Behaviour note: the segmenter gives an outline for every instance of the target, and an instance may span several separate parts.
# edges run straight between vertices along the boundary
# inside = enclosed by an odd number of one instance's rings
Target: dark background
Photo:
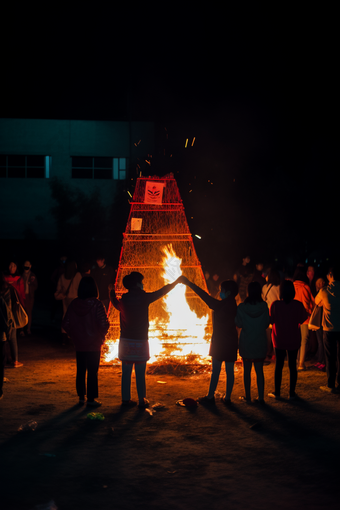
[[[201,241],[194,237],[196,249],[205,270],[229,278],[244,255],[270,263],[276,262],[291,272],[299,260],[319,265],[321,273],[339,254],[338,239],[336,124],[338,114],[336,94],[335,13],[329,8],[243,7],[240,13],[213,3],[199,7],[195,4],[178,7],[168,4],[137,7],[130,3],[127,10],[97,7],[43,11],[30,7],[24,12],[5,11],[2,117],[107,120],[150,120],[156,122],[156,152],[149,157],[152,166],[140,161],[143,175],[163,175],[172,171],[177,179],[192,234],[201,236]],[[129,209],[126,190],[132,192],[139,169],[131,168],[131,179],[119,198],[115,223],[116,239],[107,257],[112,265],[117,265],[121,243],[120,232],[124,231]],[[89,248],[83,245],[82,254]]]

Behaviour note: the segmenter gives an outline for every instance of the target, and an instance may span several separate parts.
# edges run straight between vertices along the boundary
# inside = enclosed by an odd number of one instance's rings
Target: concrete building
[[[58,235],[58,223],[52,209],[57,204],[53,198],[52,184],[58,182],[67,195],[89,197],[95,193],[102,206],[109,208],[122,188],[121,184],[136,176],[136,166],[139,158],[143,159],[154,152],[154,124],[150,122],[93,121],[26,119],[0,119],[0,239],[7,240],[34,238],[38,240],[55,240]]]

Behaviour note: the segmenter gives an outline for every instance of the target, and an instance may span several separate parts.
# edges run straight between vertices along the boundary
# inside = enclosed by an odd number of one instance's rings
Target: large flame
[[[197,361],[206,362],[209,349],[209,343],[207,339],[206,331],[209,315],[198,318],[195,312],[191,310],[186,299],[186,285],[179,284],[164,297],[164,304],[168,317],[168,321],[157,319],[150,321],[149,334],[150,358],[150,363],[161,363],[163,359],[175,359],[180,362],[185,360],[185,356],[194,355]],[[181,267],[182,260],[177,257],[171,245],[163,248],[164,255],[162,260],[164,284],[172,283],[182,274]],[[118,357],[118,341],[107,341],[108,350],[105,355],[105,361],[110,361]]]
[[[150,362],[159,361],[163,356],[180,358],[191,354],[208,357],[209,345],[205,339],[205,331],[208,319],[208,314],[200,319],[190,308],[185,297],[186,290],[186,286],[182,284],[178,284],[173,290],[164,297],[166,311],[169,313],[169,321],[166,323],[156,320],[150,322],[149,336],[150,354]],[[171,283],[175,280],[182,274],[181,267],[182,260],[176,256],[171,245],[163,249],[164,256],[163,261],[163,276],[165,284]]]

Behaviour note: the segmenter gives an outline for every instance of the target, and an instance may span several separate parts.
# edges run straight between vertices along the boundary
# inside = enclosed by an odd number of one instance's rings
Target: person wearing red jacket
[[[100,361],[101,347],[104,343],[106,334],[109,328],[109,322],[104,307],[98,298],[98,289],[93,277],[87,276],[81,279],[78,289],[78,297],[71,302],[67,310],[62,323],[62,327],[74,343],[76,351],[77,372],[76,377],[76,387],[80,405],[85,404],[85,395],[87,395],[87,406],[99,407],[102,403],[94,399],[98,398],[98,370]],[[86,371],[87,373],[87,392],[86,389]]]
[[[305,359],[307,348],[309,333],[308,325],[311,314],[315,305],[314,299],[310,288],[308,282],[307,277],[302,269],[303,268],[298,267],[294,274],[293,279],[294,286],[295,290],[295,300],[300,301],[303,305],[307,313],[307,319],[300,325],[301,335],[301,344],[299,358],[298,370],[305,370]]]
[[[22,278],[19,274],[17,270],[17,266],[16,263],[12,262],[9,265],[9,273],[4,277],[6,282],[10,284],[16,289],[21,303],[24,308],[25,306],[25,288],[24,283]]]

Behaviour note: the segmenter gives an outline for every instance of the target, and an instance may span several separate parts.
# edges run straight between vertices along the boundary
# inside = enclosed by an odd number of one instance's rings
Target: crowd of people
[[[19,368],[23,366],[19,359],[17,336],[32,336],[31,328],[35,294],[38,287],[37,277],[32,270],[32,264],[28,260],[24,262],[22,272],[19,272],[17,263],[13,261],[9,262],[8,270],[0,273],[0,320],[1,324],[0,359],[0,399],[3,395],[2,390],[3,384],[4,368]],[[61,255],[59,264],[50,278],[55,291],[51,309],[51,320],[54,321],[58,303],[62,302],[62,312],[63,318],[70,304],[79,297],[79,287],[83,277],[91,274],[95,281],[95,285],[98,292],[95,298],[100,300],[104,310],[105,316],[109,305],[109,285],[113,285],[115,278],[115,272],[111,266],[106,265],[104,254],[98,254],[94,268],[90,263],[84,263],[79,271],[75,260]],[[62,326],[61,333],[61,342],[64,346],[70,338]]]
[[[254,366],[258,391],[257,401],[262,405],[265,400],[265,382],[263,365],[275,362],[274,388],[267,396],[280,400],[282,373],[287,356],[290,376],[289,400],[298,399],[296,389],[298,372],[306,369],[306,358],[315,357],[315,368],[327,372],[327,385],[321,386],[321,390],[336,394],[340,393],[340,271],[334,265],[328,272],[327,279],[316,278],[314,268],[298,265],[291,279],[272,267],[265,271],[262,263],[251,266],[249,257],[244,257],[241,266],[235,273],[234,278],[221,283],[218,296],[209,294],[182,275],[176,281],[153,292],[145,292],[143,288],[143,275],[138,272],[127,273],[122,282],[127,291],[119,300],[114,291],[115,271],[106,264],[105,258],[101,253],[96,260],[96,265],[84,264],[79,271],[75,260],[61,257],[59,266],[51,276],[55,286],[55,302],[61,301],[63,310],[62,331],[62,344],[72,340],[76,350],[76,388],[80,405],[101,406],[98,400],[98,372],[101,350],[109,327],[108,314],[110,302],[120,313],[119,359],[122,363],[122,406],[147,407],[145,374],[149,353],[148,337],[149,321],[148,306],[169,292],[178,284],[188,285],[213,311],[213,330],[209,353],[212,358],[212,371],[208,394],[197,399],[201,404],[210,405],[215,403],[215,393],[223,362],[226,370],[226,392],[222,399],[225,405],[231,405],[234,380],[234,365],[239,354],[243,363],[244,396],[240,397],[243,402],[251,402],[251,373]],[[15,262],[10,262],[7,274],[1,274],[0,291],[0,319],[1,329],[0,398],[2,398],[2,386],[4,367],[17,368],[22,366],[18,358],[17,334],[30,335],[35,292],[38,284],[30,262],[25,261],[21,275]],[[131,377],[133,366],[135,370],[138,402],[131,399]],[[316,341],[313,347],[311,331],[315,331]]]

